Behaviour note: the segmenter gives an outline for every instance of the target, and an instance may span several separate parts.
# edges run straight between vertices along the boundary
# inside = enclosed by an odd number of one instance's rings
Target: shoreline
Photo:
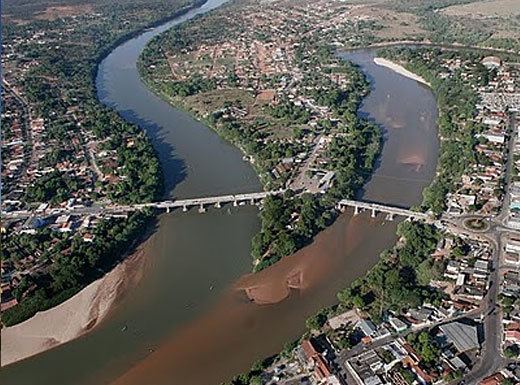
[[[111,313],[124,291],[139,281],[143,274],[143,265],[146,259],[142,245],[137,250],[104,276],[93,282],[69,299],[50,309],[38,313],[24,322],[1,329],[1,367],[7,366],[54,348],[80,337],[100,325]]]
[[[125,281],[128,277],[135,261],[144,261],[143,242],[134,253],[124,259],[109,272],[102,277],[85,287],[72,297],[53,308],[40,312],[24,322],[1,329],[1,368],[44,352],[71,341],[89,332],[103,322],[114,308],[120,295],[128,285]],[[180,10],[170,17],[158,21],[144,28],[130,33],[112,44],[107,51],[100,55],[95,66],[95,80],[100,62],[117,46],[147,30],[168,21],[204,4],[199,0],[192,6]],[[379,65],[387,67],[402,75],[429,86],[428,82],[397,64],[388,60],[375,57],[374,62]],[[241,147],[229,141],[210,125],[176,103],[169,102],[173,107],[182,109],[212,129],[222,138],[240,150],[243,154],[248,155]],[[67,320],[67,328],[63,328],[63,320]],[[94,89],[97,94],[97,87],[94,79]]]
[[[137,246],[133,246],[123,254],[121,261],[102,277],[86,286],[65,301],[49,309],[37,313],[27,320],[9,327],[3,327],[0,331],[0,344],[2,353],[0,357],[0,367],[4,367],[45,352],[58,346],[76,339],[89,332],[105,320],[116,305],[121,295],[130,284],[125,281],[129,278],[133,282],[137,281],[142,274],[134,274],[136,270],[133,265],[138,261],[144,262],[143,254],[143,247],[148,237],[145,237]],[[192,10],[203,7],[207,0],[196,0],[190,5],[182,8],[169,15],[128,33],[122,36],[101,51],[94,61],[92,72],[92,88],[98,102],[102,104],[97,95],[98,91],[96,81],[100,64],[115,48],[149,30],[182,16]],[[67,319],[66,328],[63,328],[64,322]],[[133,275],[129,272],[135,270]]]
[[[138,281],[142,275],[142,265],[145,260],[142,246],[104,276],[93,282],[69,299],[53,308],[38,313],[24,322],[1,329],[1,368],[39,354],[73,340],[89,332],[102,323],[111,313],[123,292]],[[67,320],[66,325],[63,320]]]
[[[424,79],[420,76],[413,73],[402,66],[390,60],[383,58],[379,57],[375,57],[373,60],[376,65],[388,68],[397,73],[401,75],[416,81],[431,88],[431,84]]]
[[[268,187],[267,183],[263,179],[266,171],[259,168],[259,167],[254,156],[246,151],[241,144],[235,143],[227,137],[207,119],[197,115],[184,103],[160,91],[155,89],[145,76],[142,75],[139,66],[138,71],[141,80],[148,90],[168,104],[173,108],[185,113],[198,122],[204,125],[209,129],[218,135],[219,138],[240,151],[243,155],[242,160],[246,162],[253,168],[260,183],[262,191],[267,191]]]

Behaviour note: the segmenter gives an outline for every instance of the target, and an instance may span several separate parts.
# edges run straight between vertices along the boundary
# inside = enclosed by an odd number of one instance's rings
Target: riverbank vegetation
[[[90,2],[61,0],[50,4],[37,1],[5,2],[2,7],[3,61],[4,81],[12,88],[16,103],[3,103],[6,115],[17,117],[22,112],[23,118],[11,119],[10,137],[23,151],[9,151],[9,156],[2,159],[3,196],[2,209],[7,211],[24,209],[33,210],[43,203],[54,207],[72,203],[86,205],[99,199],[122,203],[148,202],[161,197],[163,193],[162,171],[154,149],[145,133],[135,125],[129,123],[111,108],[105,106],[98,100],[96,86],[97,65],[111,50],[129,36],[144,28],[174,15],[181,10],[200,2],[188,0],[117,1],[95,0]],[[11,325],[23,321],[37,312],[59,304],[111,269],[148,228],[152,213],[133,213],[126,219],[95,215],[82,218],[53,216],[43,219],[40,210],[32,220],[3,223],[2,240],[2,309],[10,307],[2,313],[2,325]]]
[[[439,292],[433,291],[428,285],[430,280],[438,278],[442,268],[432,261],[431,256],[440,238],[440,234],[433,225],[429,225],[417,222],[401,222],[398,227],[398,234],[402,241],[392,249],[383,253],[377,264],[363,277],[354,282],[350,287],[338,293],[338,300],[343,308],[355,307],[368,312],[373,320],[382,320],[383,316],[390,310],[399,313],[406,310],[418,307],[426,302],[434,304],[438,303],[442,297]]]
[[[5,17],[12,22],[3,23],[3,38],[11,59],[5,65],[6,79],[18,87],[29,106],[33,117],[42,119],[45,128],[41,140],[47,139],[50,152],[68,140],[77,144],[70,149],[80,161],[87,156],[80,144],[88,140],[97,142],[106,151],[114,150],[114,156],[106,159],[90,159],[90,163],[111,163],[111,178],[98,179],[97,197],[105,195],[113,200],[126,203],[150,201],[162,195],[162,173],[153,148],[147,138],[138,127],[125,121],[114,110],[103,105],[97,99],[95,80],[98,62],[129,34],[174,14],[181,8],[190,5],[190,1],[176,1],[173,7],[170,0],[159,0],[148,2],[120,2],[116,8],[109,2],[99,0],[89,5],[90,12],[70,6],[80,12],[72,16],[40,17],[38,12],[44,12],[40,4],[30,3],[23,7],[8,3],[5,8]],[[58,167],[59,158],[55,164],[45,164],[49,167]],[[69,6],[65,0],[60,6]],[[90,184],[86,183],[81,186],[85,188]],[[48,7],[49,13],[54,7]]]
[[[426,303],[438,305],[444,297],[443,293],[429,286],[430,281],[441,278],[444,267],[444,263],[431,258],[442,235],[434,226],[416,222],[401,222],[398,227],[399,242],[391,249],[382,253],[380,260],[368,273],[337,294],[338,304],[323,309],[307,319],[306,324],[307,330],[301,338],[285,346],[280,353],[254,364],[250,371],[238,375],[225,384],[234,385],[259,384],[266,368],[286,357],[290,357],[296,346],[313,335],[319,330],[326,330],[327,337],[339,349],[348,349],[359,343],[359,335],[352,330],[340,335],[329,328],[323,329],[327,321],[333,316],[354,308],[364,312],[377,324],[387,317],[389,313],[401,314],[408,310],[417,308]],[[431,344],[432,336],[426,332],[418,334],[410,333],[406,339],[420,353],[425,355],[425,360],[433,360],[439,352],[435,344]]]
[[[424,198],[421,206],[423,210],[429,210],[439,215],[446,209],[446,196],[460,188],[461,179],[470,167],[486,166],[489,162],[487,158],[482,156],[475,148],[485,140],[478,137],[485,129],[484,125],[476,119],[479,96],[477,91],[479,87],[487,85],[493,73],[481,64],[484,54],[471,50],[446,50],[435,48],[394,47],[381,50],[379,54],[402,65],[427,80],[436,96],[439,112],[438,126],[441,140],[440,153],[436,176],[431,185],[426,188],[423,193]],[[460,68],[461,63],[466,63],[464,69]]]
[[[399,243],[391,249],[382,253],[378,262],[365,276],[358,279],[337,294],[339,304],[321,310],[307,320],[307,328],[311,331],[320,329],[330,317],[350,309],[355,308],[366,312],[375,323],[380,322],[391,311],[399,314],[407,310],[416,308],[425,303],[438,304],[442,299],[442,293],[427,286],[430,281],[439,278],[443,270],[443,266],[432,260],[431,255],[436,247],[441,235],[434,226],[416,222],[401,222],[398,227]]]
[[[253,240],[254,270],[261,270],[308,244],[317,233],[331,223],[337,214],[334,206],[338,200],[353,197],[371,173],[381,148],[382,139],[379,127],[359,116],[357,112],[362,99],[369,91],[369,83],[358,67],[337,57],[335,49],[315,30],[311,36],[299,36],[306,28],[304,21],[296,22],[293,31],[273,36],[270,25],[260,23],[245,28],[246,20],[257,11],[250,3],[227,7],[177,27],[152,40],[142,53],[138,65],[141,74],[147,85],[165,100],[188,111],[208,124],[223,137],[242,149],[258,172],[265,189],[288,188],[296,192],[266,199],[261,214],[262,228]],[[267,6],[265,12],[273,14],[264,20],[273,19],[281,11],[278,5]],[[282,20],[278,26],[283,31],[288,21]],[[279,51],[275,60],[266,54]],[[328,174],[329,182],[320,182]],[[301,195],[302,191],[313,192]]]
[[[20,303],[2,312],[2,324],[8,327],[23,321],[33,316],[36,312],[45,310],[61,303],[95,280],[101,277],[123,259],[127,252],[137,245],[142,239],[143,229],[147,229],[150,221],[153,217],[153,213],[148,210],[131,214],[126,218],[113,218],[102,221],[95,228],[92,233],[92,241],[86,242],[80,237],[72,237],[67,234],[56,235],[52,230],[43,230],[34,235],[30,234],[22,234],[17,237],[7,237],[2,240],[2,262],[16,263],[31,255],[37,257],[37,263],[46,266],[45,270],[35,269],[35,274],[24,274],[19,284],[13,292],[14,298]],[[52,264],[48,265],[47,260],[52,260]]]
[[[486,182],[477,181],[475,190],[469,181],[479,179],[482,169],[489,170],[492,165],[499,169],[503,147],[493,148],[489,141],[483,137],[486,132],[485,114],[482,114],[482,95],[493,89],[489,84],[497,88],[504,87],[497,75],[497,65],[482,65],[488,60],[500,63],[511,55],[505,54],[500,57],[486,57],[485,53],[477,50],[460,50],[425,47],[402,46],[382,49],[377,54],[403,66],[426,80],[430,85],[437,98],[439,113],[439,135],[441,139],[440,157],[436,177],[431,185],[425,189],[422,209],[441,215],[446,209],[447,194],[479,194],[475,192]],[[329,330],[324,325],[333,316],[354,308],[364,312],[377,324],[387,319],[388,314],[400,315],[427,304],[439,308],[448,295],[441,291],[442,285],[431,285],[442,279],[446,268],[446,260],[432,254],[444,236],[434,226],[415,222],[402,222],[398,227],[399,242],[394,248],[383,253],[379,261],[364,277],[360,278],[347,288],[338,293],[338,305],[322,310],[307,320],[308,330]],[[435,362],[438,352],[429,334],[424,332],[417,335],[410,334],[408,341],[423,357],[427,366]],[[343,349],[353,346],[351,339],[352,334],[348,332],[340,337],[332,333],[331,339]],[[460,243],[451,249],[454,256],[467,255],[471,248]],[[503,192],[502,181],[496,177],[496,188],[492,193],[495,199],[500,201],[500,196]],[[477,199],[475,204],[464,208],[471,210],[481,209],[482,205]],[[507,79],[512,78],[506,67],[501,74]],[[493,155],[493,161],[488,160],[489,153]],[[454,372],[453,376],[460,376],[461,372]],[[496,113],[500,116],[505,116],[500,112]],[[502,132],[507,134],[507,128]]]

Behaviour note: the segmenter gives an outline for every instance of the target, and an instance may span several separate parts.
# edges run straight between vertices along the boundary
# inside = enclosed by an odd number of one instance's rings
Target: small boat
[[[128,329],[127,325],[124,325],[121,329],[122,332],[124,332]]]
[[[209,289],[210,291],[213,290],[214,286],[212,284]]]

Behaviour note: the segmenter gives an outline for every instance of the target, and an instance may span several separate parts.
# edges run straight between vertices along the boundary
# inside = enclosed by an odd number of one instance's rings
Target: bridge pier
[[[183,205],[183,212],[187,212],[188,210],[188,209],[187,205]]]
[[[207,210],[205,209],[203,204],[200,204],[199,208],[198,212],[199,210],[199,213],[203,213]]]
[[[171,210],[169,206],[166,207],[166,212],[169,213],[170,213]]]
[[[218,201],[215,203],[215,207],[217,208],[221,208],[221,204],[220,201]]]
[[[359,213],[359,208],[358,206],[354,206],[354,215],[358,215]]]
[[[250,201],[250,204],[253,205],[255,204],[255,201],[253,197]]]
[[[236,200],[233,201],[233,206],[236,206],[234,207],[238,206],[238,201]]]
[[[372,210],[371,215],[371,217],[374,218],[376,217],[376,209],[372,209],[371,212]]]
[[[394,219],[394,215],[393,213],[389,213],[386,218],[388,221],[393,221]]]

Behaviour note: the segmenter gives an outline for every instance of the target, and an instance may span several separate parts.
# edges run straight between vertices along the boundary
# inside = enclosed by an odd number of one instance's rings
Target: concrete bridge
[[[377,213],[384,213],[388,214],[387,218],[390,220],[393,220],[394,216],[400,216],[408,219],[423,220],[421,221],[431,222],[433,219],[428,214],[420,212],[416,212],[411,210],[389,205],[386,205],[374,203],[345,199],[338,202],[337,207],[338,209],[342,210],[346,207],[352,207],[354,210],[354,215],[356,215],[361,211],[367,210],[371,211],[371,216],[376,217]]]
[[[167,211],[169,213],[172,209],[181,208],[185,212],[191,207],[199,207],[199,212],[204,212],[207,206],[213,206],[219,208],[223,205],[232,203],[235,207],[242,203],[246,202],[254,205],[269,196],[284,194],[285,190],[274,190],[274,191],[228,195],[197,198],[189,199],[169,200],[160,202],[156,202],[131,206],[134,210],[149,207]]]
[[[185,212],[194,207],[198,207],[199,212],[204,212],[210,205],[219,208],[225,204],[232,204],[235,206],[246,203],[252,204],[256,204],[260,202],[268,196],[284,194],[285,190],[273,190],[273,191],[224,195],[218,196],[183,199],[168,200],[141,204],[131,204],[129,205],[96,203],[91,206],[80,206],[53,208],[39,211],[37,210],[24,210],[8,212],[2,211],[2,220],[14,220],[25,219],[31,217],[47,217],[57,215],[91,215],[104,214],[116,216],[139,210],[146,208],[150,208],[170,212],[175,209],[181,209]]]
[[[111,204],[96,204],[92,206],[81,206],[58,208],[42,211],[18,211],[2,213],[2,220],[17,220],[32,217],[45,217],[68,214],[73,215],[94,215],[99,214],[116,215],[123,215],[129,212],[149,208],[169,212],[173,210],[180,209],[184,212],[188,211],[190,208],[197,207],[199,212],[205,212],[208,207],[214,207],[219,208],[226,204],[231,204],[237,206],[245,203],[254,204],[259,204],[265,197],[283,194],[286,190],[281,189],[272,191],[251,193],[235,194],[187,199],[181,199],[169,200],[140,204],[127,205]],[[373,218],[379,213],[384,213],[388,214],[387,219],[392,220],[394,216],[399,216],[407,218],[431,222],[432,218],[427,214],[389,205],[344,199],[337,203],[337,208],[342,210],[346,207],[353,207],[355,216],[361,211],[370,210]]]

